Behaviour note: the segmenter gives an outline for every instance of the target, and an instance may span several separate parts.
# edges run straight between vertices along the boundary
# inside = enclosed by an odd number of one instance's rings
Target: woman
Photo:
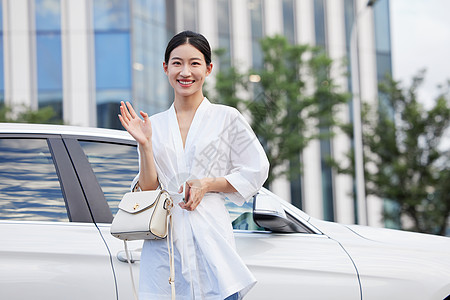
[[[146,113],[140,111],[140,118],[129,103],[121,103],[119,118],[123,126],[138,142],[140,171],[133,184],[134,189],[137,185],[143,190],[154,190],[160,185],[169,192],[177,205],[172,209],[173,219],[173,236],[175,247],[175,279],[177,299],[209,299],[213,300],[241,299],[257,282],[236,252],[231,222],[224,202],[226,198],[240,205],[251,198],[260,188],[267,178],[269,163],[262,147],[246,121],[236,109],[222,105],[212,104],[203,95],[203,83],[212,70],[211,51],[208,41],[201,35],[190,31],[184,31],[174,36],[167,45],[163,68],[174,91],[175,99],[168,110],[149,117]],[[141,299],[170,299],[168,251],[164,240],[145,240],[141,257],[139,294]]]

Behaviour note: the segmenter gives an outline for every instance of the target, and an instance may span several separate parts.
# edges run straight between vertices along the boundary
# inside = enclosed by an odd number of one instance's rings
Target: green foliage
[[[412,226],[403,225],[402,229],[445,235],[450,211],[450,192],[449,188],[450,170],[450,151],[442,149],[441,142],[450,123],[450,93],[444,92],[438,97],[430,109],[426,109],[422,103],[418,101],[418,90],[423,80],[423,72],[414,77],[410,87],[403,89],[399,83],[388,77],[380,86],[380,104],[376,107],[364,106],[363,121],[363,133],[366,193],[378,196],[395,204],[396,209],[385,212],[384,217],[387,221],[399,221],[403,215],[408,216],[412,222]],[[339,170],[349,173],[354,172],[352,168],[345,170]],[[348,153],[351,158],[353,153]]]
[[[13,112],[12,107],[0,104],[0,122],[19,123],[25,123],[48,124],[63,124],[62,120],[58,119],[54,110],[51,106],[44,107],[37,110],[33,110],[29,108],[24,106],[19,110],[14,110],[20,112]]]
[[[265,37],[261,42],[264,60],[264,68],[260,70],[250,70],[246,72],[240,72],[235,66],[221,71],[217,74],[216,83],[217,102],[233,106],[249,114],[252,128],[264,146],[271,166],[269,176],[268,183],[278,176],[285,175],[293,179],[301,173],[300,154],[311,140],[319,138],[330,138],[333,133],[328,129],[337,123],[334,113],[338,104],[348,102],[348,94],[336,92],[336,87],[329,73],[332,62],[321,49],[311,47],[307,45],[290,45],[284,36]],[[260,82],[250,82],[251,77],[260,79]],[[315,131],[317,125],[327,130]],[[278,168],[288,164],[290,168]]]

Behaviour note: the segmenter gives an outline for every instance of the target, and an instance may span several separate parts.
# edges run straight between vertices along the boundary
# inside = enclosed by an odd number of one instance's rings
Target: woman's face
[[[202,88],[205,79],[211,72],[213,64],[207,65],[205,61],[204,56],[200,51],[190,44],[184,44],[174,48],[170,54],[168,64],[163,63],[164,70],[168,77],[169,81],[175,92],[175,96],[180,96],[187,97],[197,95],[203,97]]]

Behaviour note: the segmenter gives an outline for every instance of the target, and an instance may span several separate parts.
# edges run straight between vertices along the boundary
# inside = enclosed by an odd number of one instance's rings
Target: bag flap
[[[153,191],[130,192],[125,194],[120,202],[118,208],[129,213],[137,213],[142,211],[151,207],[155,204],[161,193],[161,190],[151,190]]]

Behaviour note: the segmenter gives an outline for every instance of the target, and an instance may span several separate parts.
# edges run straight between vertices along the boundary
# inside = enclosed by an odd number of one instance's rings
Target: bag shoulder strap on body
[[[173,236],[173,229],[171,207],[168,209],[169,213],[169,222],[167,222],[167,236],[166,238],[167,242],[167,246],[169,258],[169,264],[170,270],[169,283],[171,287],[171,296],[172,300],[175,300],[176,296],[175,285],[174,255]],[[136,287],[132,269],[132,264],[129,253],[128,249],[127,240],[124,240],[124,245],[127,261],[129,267],[132,284],[133,292],[135,300],[139,299],[138,293]],[[135,192],[141,191],[138,181],[134,187],[133,187],[132,191]],[[160,184],[157,189],[162,189]]]

